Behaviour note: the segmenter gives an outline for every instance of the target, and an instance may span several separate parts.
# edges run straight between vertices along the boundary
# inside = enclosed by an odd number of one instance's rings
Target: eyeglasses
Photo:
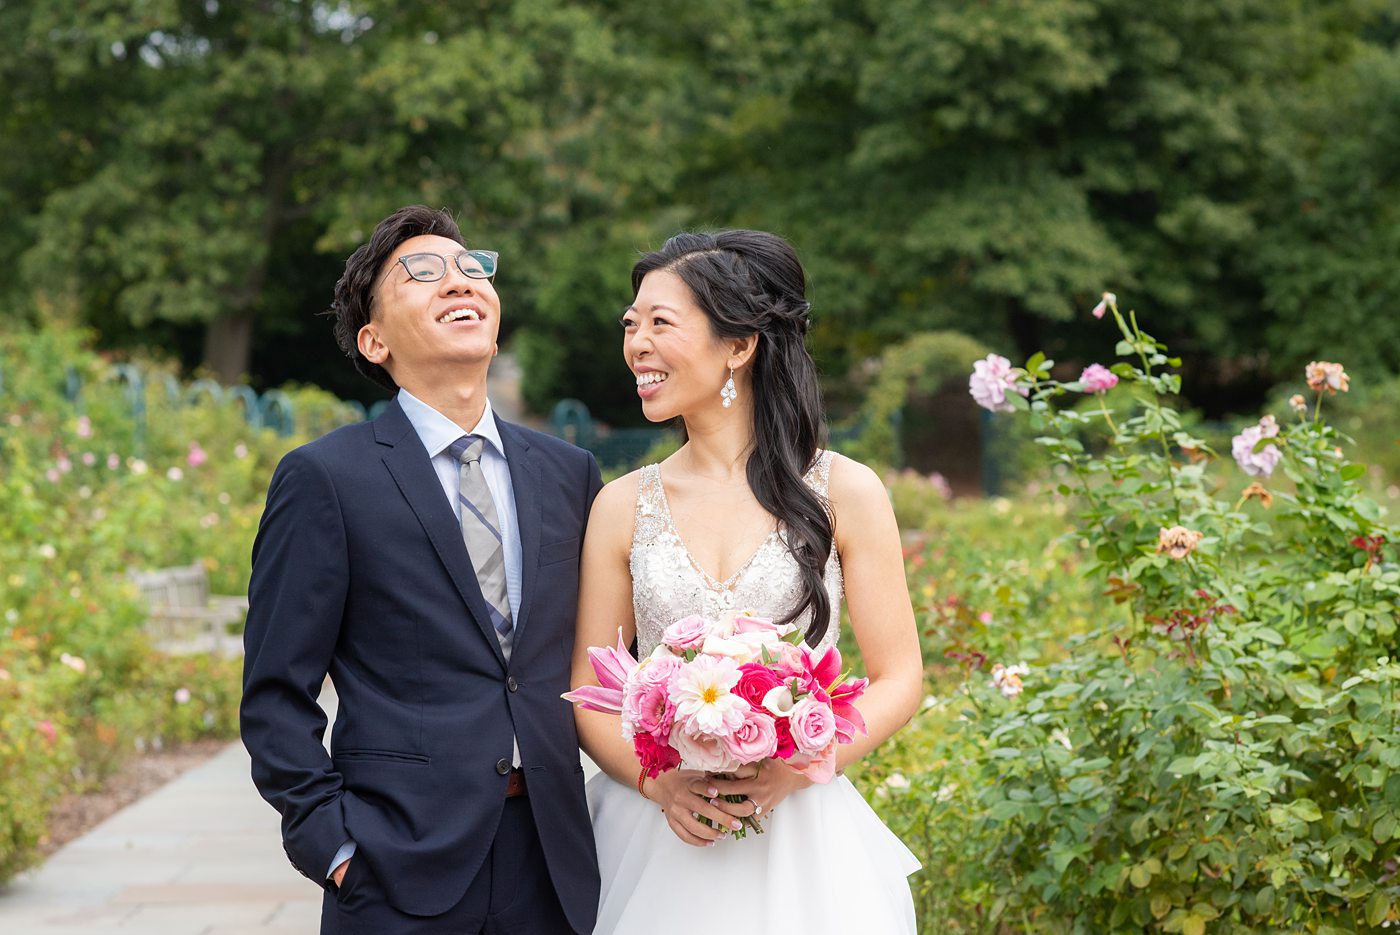
[[[422,282],[432,282],[440,280],[446,275],[448,256],[425,252],[406,255],[394,261],[401,265],[412,279]],[[494,280],[498,265],[498,252],[488,250],[467,250],[450,257],[462,274],[472,279]]]

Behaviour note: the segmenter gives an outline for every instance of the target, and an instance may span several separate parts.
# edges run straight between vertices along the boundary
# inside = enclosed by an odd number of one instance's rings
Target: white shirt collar
[[[436,457],[464,434],[462,428],[442,414],[401,387],[397,395],[398,401],[406,416],[423,443],[430,457]],[[505,458],[505,451],[491,405],[488,398],[478,423],[467,433],[483,437],[501,457]]]

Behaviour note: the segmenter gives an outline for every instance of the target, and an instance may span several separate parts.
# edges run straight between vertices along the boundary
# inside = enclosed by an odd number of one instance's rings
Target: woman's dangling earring
[[[729,376],[721,391],[722,406],[725,408],[730,408],[733,402],[737,397],[737,391],[733,377],[734,371],[732,367],[729,370]]]

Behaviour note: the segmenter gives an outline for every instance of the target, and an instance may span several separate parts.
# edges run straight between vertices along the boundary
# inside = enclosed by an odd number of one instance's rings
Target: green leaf
[[[1366,464],[1353,463],[1344,465],[1340,470],[1340,475],[1343,481],[1351,481],[1359,478],[1365,475],[1367,468]]]
[[[1167,772],[1177,775],[1184,776],[1193,774],[1196,770],[1196,757],[1179,757],[1171,762],[1167,768]]]
[[[1377,844],[1382,844],[1390,840],[1395,836],[1397,821],[1394,814],[1386,814],[1376,822],[1372,830],[1372,838]]]
[[[1305,798],[1296,800],[1288,806],[1288,810],[1299,818],[1307,822],[1314,822],[1322,820],[1322,812],[1316,803],[1310,799]]]
[[[1151,897],[1150,904],[1150,910],[1155,919],[1161,919],[1169,913],[1172,907],[1172,902],[1170,897],[1164,893],[1156,893]]]
[[[1365,912],[1367,924],[1378,927],[1387,917],[1390,911],[1390,901],[1384,891],[1376,890],[1367,902]]]

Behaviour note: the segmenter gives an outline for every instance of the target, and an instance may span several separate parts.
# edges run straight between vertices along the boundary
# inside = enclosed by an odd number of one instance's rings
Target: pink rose
[[[1097,394],[1104,393],[1116,386],[1118,382],[1118,377],[1108,369],[1096,363],[1085,368],[1081,373],[1080,382],[1084,392]]]
[[[1255,425],[1247,428],[1232,438],[1232,455],[1241,469],[1250,476],[1270,476],[1281,458],[1281,450],[1274,444],[1264,445],[1256,450],[1256,446],[1266,438],[1272,438],[1278,436],[1279,430],[1273,415],[1266,415]]]
[[[679,766],[681,757],[670,745],[659,741],[647,733],[638,733],[633,738],[633,745],[640,764],[649,776],[654,778],[661,773]]]
[[[721,773],[732,772],[738,765],[730,754],[724,738],[704,733],[691,733],[686,730],[684,722],[677,721],[673,727],[670,739],[670,745],[678,753],[682,763],[686,767],[713,773]]]
[[[1011,412],[1015,409],[1007,400],[1007,390],[1028,396],[1030,387],[1019,385],[1009,360],[998,355],[990,354],[985,358],[974,363],[974,371],[969,380],[969,391],[978,405],[993,412]]]
[[[789,718],[789,725],[793,739],[799,751],[806,754],[815,755],[826,749],[833,742],[836,732],[835,718],[830,707],[810,696],[798,702]]]
[[[763,710],[763,700],[768,691],[782,684],[781,680],[769,667],[756,663],[748,663],[740,666],[740,678],[733,691],[748,701],[754,708]]]
[[[46,719],[38,722],[37,728],[49,744],[54,744],[57,740],[58,733],[57,729],[51,720]]]
[[[197,442],[192,442],[189,446],[187,457],[187,462],[190,467],[198,467],[202,465],[206,462],[208,457],[206,453]]]
[[[781,678],[798,677],[805,675],[807,668],[807,652],[802,648],[787,642],[781,642],[770,650],[770,654],[774,657],[772,668]]]
[[[710,621],[697,615],[692,615],[677,621],[664,630],[662,640],[666,645],[679,652],[701,649],[711,629]]]
[[[750,711],[742,724],[724,740],[731,756],[740,764],[754,763],[773,756],[777,749],[778,739],[773,719],[760,709]]]

